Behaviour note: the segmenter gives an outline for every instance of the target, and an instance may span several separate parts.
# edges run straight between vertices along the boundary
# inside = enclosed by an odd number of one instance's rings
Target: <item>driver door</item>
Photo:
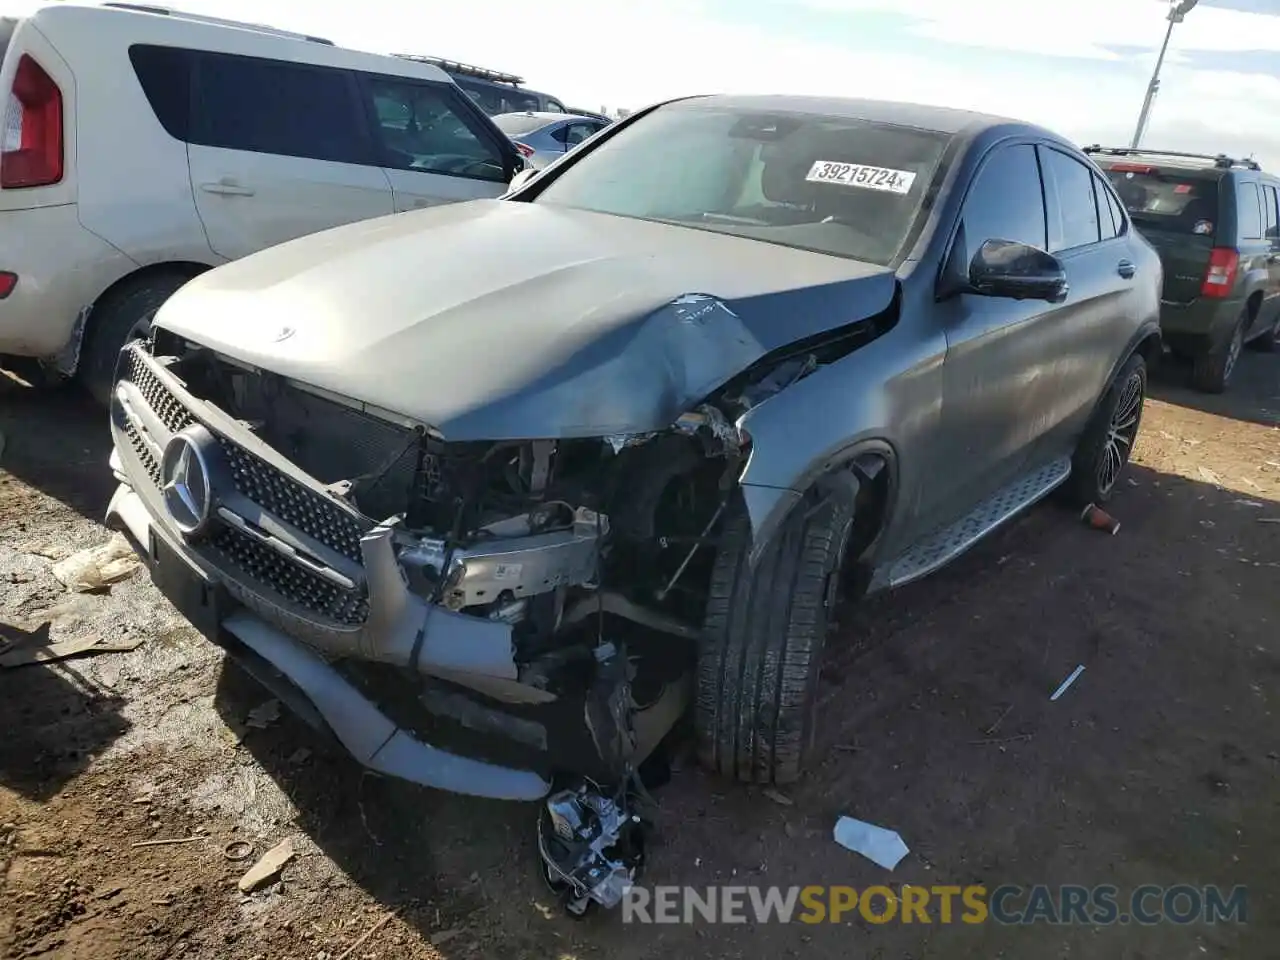
[[[1056,357],[1045,347],[1052,342],[1054,326],[1061,322],[1061,307],[1047,302],[961,294],[940,303],[947,343],[944,371],[942,443],[936,451],[932,474],[941,480],[933,498],[939,518],[954,519],[1014,479],[1026,467],[1029,453],[1050,414],[1039,386],[1052,369]],[[1023,143],[999,145],[985,158],[965,197],[961,222],[952,242],[965,246],[959,253],[966,266],[983,243],[991,239],[1026,243],[1043,250],[1048,249],[1048,230],[1041,174],[1034,145]]]
[[[391,184],[395,212],[467,200],[498,197],[505,192],[510,173],[509,152],[501,148],[495,131],[486,128],[464,101],[459,90],[451,85],[393,77],[365,75],[361,84],[375,144],[382,167]]]

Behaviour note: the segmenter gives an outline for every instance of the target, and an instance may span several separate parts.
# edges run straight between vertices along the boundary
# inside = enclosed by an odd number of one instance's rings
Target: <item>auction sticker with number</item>
[[[916,176],[913,172],[860,164],[824,161],[819,160],[812,165],[805,179],[811,182],[828,182],[868,189],[904,194],[909,192]]]

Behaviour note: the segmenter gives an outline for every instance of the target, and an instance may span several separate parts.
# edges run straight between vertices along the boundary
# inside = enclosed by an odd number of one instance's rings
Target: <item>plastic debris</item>
[[[909,850],[899,834],[885,828],[846,816],[841,816],[833,829],[834,840],[843,847],[861,855],[887,870],[893,870]]]
[[[1050,697],[1050,701],[1057,701],[1085,670],[1085,665],[1078,665],[1075,669],[1059,686]]]
[[[96,636],[88,636],[80,638],[50,643],[46,645],[18,644],[7,647],[0,644],[0,667],[8,668],[55,661],[78,655],[117,652],[130,652],[143,643],[142,637],[107,642]]]
[[[767,788],[761,791],[764,796],[783,806],[792,806],[793,802],[789,797],[777,790],[772,788]]]
[[[1091,504],[1085,507],[1081,514],[1081,519],[1087,526],[1113,535],[1117,534],[1120,528],[1120,522],[1095,504]]]
[[[248,893],[278,876],[283,867],[294,857],[295,853],[291,839],[285,839],[262,856],[239,880],[238,887],[241,892]]]
[[[118,533],[104,544],[78,552],[52,566],[52,574],[69,589],[82,593],[98,590],[131,576],[140,566],[140,562],[125,537]]]

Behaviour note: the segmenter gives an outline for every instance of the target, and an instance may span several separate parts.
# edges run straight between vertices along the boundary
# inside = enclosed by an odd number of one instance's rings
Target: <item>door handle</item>
[[[1117,266],[1117,271],[1120,276],[1125,279],[1131,279],[1136,273],[1136,267],[1130,260],[1121,260]]]
[[[217,182],[200,184],[200,189],[211,194],[226,196],[252,196],[256,193],[253,189],[242,186],[232,181],[226,179]]]

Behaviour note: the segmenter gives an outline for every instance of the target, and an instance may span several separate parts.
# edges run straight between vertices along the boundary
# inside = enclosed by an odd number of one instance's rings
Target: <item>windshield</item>
[[[1122,165],[1107,171],[1116,191],[1135,223],[1142,226],[1179,233],[1213,237],[1218,207],[1217,179],[1197,172],[1148,168],[1140,170],[1129,169]]]
[[[832,116],[695,105],[686,102],[661,108],[597,146],[548,184],[534,201],[634,218],[661,221],[886,265],[896,258],[910,235],[948,139],[945,134]]]
[[[546,118],[520,113],[513,113],[493,117],[494,122],[504,134],[510,137],[523,135],[547,125],[550,121]]]

